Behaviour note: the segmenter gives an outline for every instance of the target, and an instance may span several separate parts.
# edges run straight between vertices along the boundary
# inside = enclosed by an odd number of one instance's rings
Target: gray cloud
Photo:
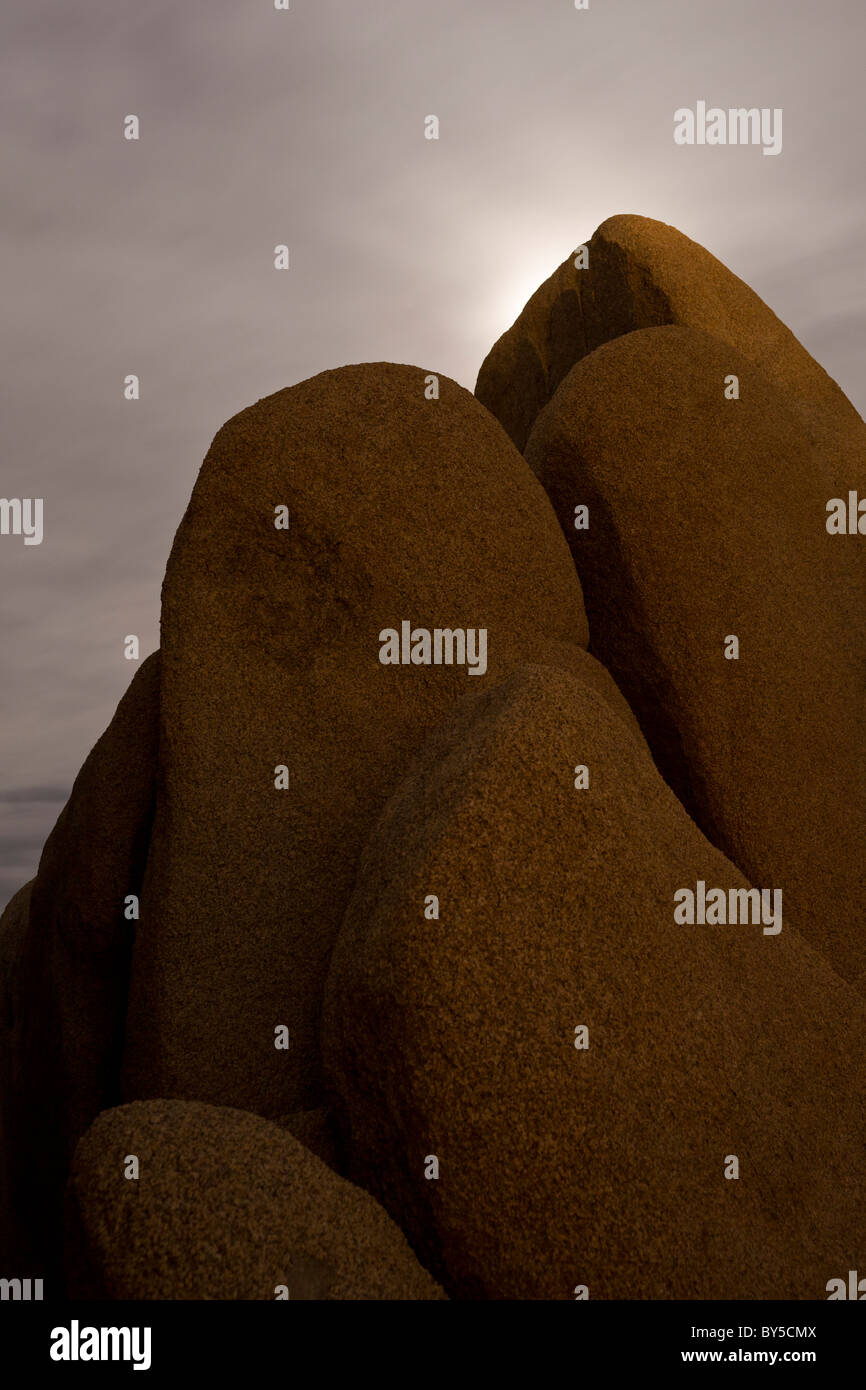
[[[28,860],[35,850],[41,850],[41,842],[38,838],[23,836],[10,836],[0,835],[0,861],[16,866]]]
[[[66,794],[60,789],[43,787],[27,789],[8,789],[0,793],[0,910],[21,886],[34,875],[44,843],[54,824],[66,799]]]
[[[0,804],[16,804],[31,805],[35,803],[41,803],[64,804],[69,794],[69,788],[43,786],[41,787],[7,788],[0,788]]]
[[[98,0],[67,7],[12,0],[0,16],[0,117],[3,123],[1,256],[7,269],[0,388],[5,440],[0,495],[45,497],[46,539],[40,548],[0,539],[2,785],[68,786],[131,678],[121,639],[135,631],[146,654],[158,644],[159,587],[173,536],[210,439],[225,419],[259,397],[334,365],[382,358],[428,365],[472,387],[480,361],[535,287],[605,216],[629,210],[669,221],[709,247],[768,301],[862,408],[866,402],[861,234],[865,198],[860,90],[866,19],[862,0],[730,0],[722,7],[708,0],[594,0],[585,13],[563,0],[296,0],[285,15],[263,0]],[[784,151],[776,160],[749,149],[682,149],[672,144],[673,111],[702,97],[716,103],[784,107]],[[272,247],[283,240],[291,246],[292,270],[281,276],[272,269]],[[143,122],[138,145],[121,139],[123,117],[133,111]],[[122,379],[130,371],[141,376],[141,401],[122,400]],[[423,140],[423,119],[433,112],[442,121],[439,143]],[[35,848],[18,867],[26,877],[35,868]]]
[[[0,864],[0,910],[2,910],[21,888],[33,877],[33,873],[23,872],[21,868],[14,866],[9,870]]]

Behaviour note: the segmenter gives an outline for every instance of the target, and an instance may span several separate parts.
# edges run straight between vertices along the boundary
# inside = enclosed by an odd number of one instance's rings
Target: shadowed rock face
[[[829,535],[825,526],[837,460],[806,438],[779,385],[726,344],[690,329],[671,327],[632,333],[597,350],[574,367],[536,423],[525,453],[552,499],[581,574],[595,654],[612,673],[634,708],[661,771],[703,830],[757,885],[783,888],[788,920],[824,951],[840,974],[853,981],[861,972],[866,914],[866,860],[861,843],[866,814],[866,576],[857,537]],[[724,382],[729,371],[740,378],[740,400],[725,399]],[[589,505],[589,529],[574,529],[574,505]],[[725,639],[732,634],[739,640],[739,660],[725,659]]]
[[[43,851],[36,880],[10,902],[0,924],[3,942],[4,1010],[3,1128],[15,1139],[7,1170],[8,1196],[14,1204],[17,1233],[12,1237],[18,1258],[55,1277],[62,1218],[62,1191],[75,1143],[98,1113],[118,1099],[130,956],[135,923],[124,916],[125,897],[140,892],[155,799],[159,672],[157,653],[141,664],[111,723],[86,760]]]
[[[379,1196],[453,1297],[573,1298],[576,1285],[588,1285],[591,1298],[818,1298],[862,1224],[863,1150],[862,1063],[852,1061],[849,1038],[863,1035],[866,1006],[792,929],[767,937],[759,925],[677,925],[673,918],[675,892],[683,887],[747,888],[741,874],[696,830],[639,745],[595,693],[564,673],[532,667],[452,713],[390,801],[365,851],[351,904],[332,960],[323,1012],[323,1044],[353,1177]],[[590,770],[590,788],[576,791],[571,771],[578,757]],[[424,894],[436,890],[441,920],[424,919]],[[741,1181],[725,1180],[726,1156],[739,1155]],[[574,1047],[576,1026],[588,1027],[588,1049]],[[430,1155],[439,1158],[439,1179],[424,1178]]]
[[[68,1278],[71,1297],[122,1299],[275,1299],[279,1286],[286,1286],[290,1300],[443,1299],[442,1290],[418,1263],[402,1234],[372,1197],[337,1176],[286,1131],[249,1113],[186,1102],[160,1101],[127,1105],[102,1114],[78,1145],[68,1192]],[[139,1166],[137,1180],[125,1177],[126,1155],[136,1155]]]
[[[342,1159],[339,1151],[338,1140],[331,1113],[325,1106],[312,1109],[294,1112],[288,1116],[280,1117],[274,1122],[286,1129],[308,1150],[317,1156],[329,1168],[338,1173],[342,1172]]]
[[[498,418],[519,449],[523,450],[535,419],[575,363],[606,342],[636,330],[672,324],[695,328],[716,336],[775,379],[801,417],[801,427],[812,438],[849,451],[851,430],[859,443],[860,479],[866,476],[863,463],[866,428],[843,392],[756,294],[705,249],[665,223],[631,215],[619,215],[602,222],[588,244],[589,268],[576,270],[573,253],[533,295],[512,327],[498,340],[480,368],[475,395]],[[850,477],[850,468],[839,470],[844,478]]]
[[[16,1174],[19,1162],[16,1151],[21,1137],[16,1134],[17,1121],[16,1104],[21,1087],[21,1064],[16,1048],[15,1019],[20,1006],[20,964],[28,933],[30,904],[33,885],[32,881],[19,890],[8,903],[0,919],[0,1248],[10,1266],[32,1260],[31,1236],[27,1229],[30,1212],[16,1211]]]
[[[366,835],[413,753],[455,700],[474,687],[496,682],[520,662],[537,659],[588,673],[631,720],[607,674],[579,649],[587,634],[579,586],[566,544],[541,486],[499,427],[469,393],[442,377],[440,400],[425,400],[425,374],[417,368],[368,363],[327,373],[267,398],[229,422],[214,439],[175,542],[163,590],[161,787],[133,965],[125,1067],[125,1099],[173,1094],[229,1103],[274,1117],[320,1103],[318,1019],[325,973]],[[484,677],[469,676],[466,666],[382,666],[379,633],[406,620],[418,627],[487,628],[489,665]],[[290,507],[290,530],[275,530],[274,508]],[[290,790],[275,790],[275,768],[289,768]],[[290,1048],[275,1049],[275,1027],[289,1027]]]

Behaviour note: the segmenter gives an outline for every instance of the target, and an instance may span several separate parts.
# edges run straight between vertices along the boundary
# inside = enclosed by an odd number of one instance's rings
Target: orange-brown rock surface
[[[422,370],[380,362],[331,371],[261,401],[226,424],[213,442],[175,541],[163,588],[161,785],[133,965],[125,1067],[125,1099],[178,1095],[248,1108],[273,1117],[320,1103],[318,1020],[324,978],[364,840],[410,757],[456,699],[472,687],[495,683],[523,660],[541,660],[588,672],[631,719],[610,678],[578,649],[587,636],[579,585],[568,550],[544,492],[498,425],[470,394],[442,376],[439,399],[428,399]],[[467,665],[382,665],[380,633],[407,620],[413,628],[487,629],[487,673],[471,676]],[[275,529],[275,507],[289,506],[289,530]],[[275,789],[275,768],[288,769],[289,789]],[[289,1048],[274,1047],[277,1027],[289,1028]]]
[[[533,295],[514,324],[500,337],[480,367],[475,395],[498,418],[519,448],[523,449],[535,419],[575,363],[606,342],[636,330],[672,324],[695,328],[717,337],[774,378],[800,416],[802,430],[839,454],[841,485],[856,486],[846,482],[856,464],[861,482],[865,478],[866,427],[842,391],[756,293],[703,247],[666,223],[634,215],[617,215],[602,223],[587,244],[588,266],[577,270],[573,252]]]
[[[759,298],[705,250],[663,223],[616,216],[597,229],[582,271],[569,259],[539,290],[481,367],[476,396],[420,368],[372,362],[323,373],[242,410],[214,438],[175,540],[163,585],[162,654],[145,662],[81,772],[31,883],[9,903],[0,925],[0,1274],[61,1284],[62,1191],[75,1153],[67,1199],[69,1292],[98,1298],[345,1299],[540,1298],[824,1298],[829,1280],[856,1268],[864,1232],[864,991],[866,602],[861,536],[827,534],[827,501],[866,496],[866,427],[836,385]],[[757,920],[688,922],[674,910],[684,892],[709,893]]]
[[[104,1112],[77,1147],[68,1194],[68,1280],[71,1297],[119,1299],[442,1300],[442,1291],[416,1260],[403,1235],[372,1197],[337,1176],[283,1129],[249,1113],[192,1102],[140,1102]],[[137,1177],[129,1177],[131,1156],[137,1159]]]
[[[553,501],[581,575],[595,654],[613,674],[637,715],[660,769],[704,831],[757,885],[784,889],[788,917],[851,981],[860,976],[866,930],[866,775],[866,574],[857,537],[828,535],[826,502],[833,495],[835,460],[807,438],[781,387],[728,345],[689,328],[670,327],[635,332],[605,345],[576,365],[536,422],[525,453]],[[575,529],[575,505],[589,505],[589,528]],[[725,397],[727,374],[738,377],[740,399]],[[738,659],[726,657],[726,637],[738,638]]]
[[[367,848],[331,966],[323,1020],[325,1054],[348,1147],[351,1176],[377,1194],[453,1297],[572,1299],[580,1285],[594,1298],[817,1298],[863,1234],[864,1137],[862,1050],[849,1047],[866,1025],[865,1003],[794,930],[767,935],[762,924],[680,925],[674,919],[675,895],[682,888],[746,889],[744,878],[695,828],[640,746],[594,692],[564,673],[531,667],[460,709],[431,742],[387,807]],[[425,917],[425,895],[439,897],[439,920]],[[588,768],[589,788],[575,789],[574,765]],[[724,1176],[732,1155],[739,1161],[739,1178]],[[582,1026],[589,1046],[575,1047]]]

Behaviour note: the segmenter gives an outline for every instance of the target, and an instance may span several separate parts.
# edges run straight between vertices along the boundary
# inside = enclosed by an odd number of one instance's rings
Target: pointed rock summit
[[[755,292],[705,249],[666,223],[634,215],[617,215],[603,222],[586,245],[586,268],[575,268],[579,255],[574,251],[534,294],[510,329],[500,337],[482,364],[475,389],[476,397],[498,418],[519,449],[523,450],[536,418],[575,363],[605,343],[639,329],[675,325],[693,328],[718,338],[774,378],[803,417],[803,428],[830,443],[853,432],[863,450],[866,445],[866,427],[842,391]]]

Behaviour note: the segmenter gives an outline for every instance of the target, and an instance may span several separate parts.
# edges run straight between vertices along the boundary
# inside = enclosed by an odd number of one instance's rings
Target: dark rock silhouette
[[[336,1132],[332,1113],[327,1107],[319,1107],[295,1112],[287,1116],[278,1118],[275,1122],[288,1130],[307,1149],[319,1158],[334,1171],[340,1173],[343,1165],[340,1153],[338,1136]]]
[[[355,892],[332,960],[323,1018],[323,1042],[354,1179],[374,1192],[399,1221],[426,1265],[457,1298],[573,1298],[576,1285],[588,1285],[591,1298],[821,1298],[828,1275],[861,1227],[865,1176],[862,1053],[852,1056],[850,1037],[863,1037],[866,1005],[792,929],[770,938],[760,925],[677,925],[674,893],[685,886],[744,890],[747,882],[696,830],[639,745],[594,693],[565,673],[530,667],[459,709],[427,747],[387,806],[363,857]],[[590,788],[575,790],[571,773],[576,760],[590,767]],[[441,920],[425,920],[424,893],[436,889]],[[740,1181],[725,1180],[725,1156],[739,1155]],[[573,1046],[578,1025],[589,1028],[589,1049]],[[438,1180],[424,1177],[429,1156],[439,1158]]]
[[[68,1196],[68,1278],[72,1297],[122,1299],[275,1299],[279,1286],[287,1286],[289,1299],[442,1299],[442,1291],[418,1263],[402,1234],[372,1197],[336,1176],[288,1132],[250,1113],[179,1101],[138,1102],[102,1113],[76,1150]],[[139,1178],[124,1176],[126,1155],[138,1157]]]
[[[13,1247],[18,1259],[57,1282],[63,1187],[76,1141],[99,1112],[120,1099],[120,1066],[134,921],[125,918],[124,899],[140,893],[155,798],[160,657],[156,654],[143,662],[107,729],[86,760],[43,851],[27,905],[20,893],[9,905],[0,924],[0,937],[14,936],[14,966],[5,979],[3,1129],[15,1139],[6,1177],[18,1227]]]
[[[20,1117],[16,1103],[22,1088],[21,1063],[15,1047],[15,1016],[21,994],[20,965],[28,933],[30,904],[33,884],[32,880],[19,890],[8,903],[0,919],[0,1062],[0,1249],[11,1264],[32,1260],[33,1235],[27,1229],[35,1214],[21,1207],[17,1201],[16,1174],[19,1164],[18,1151],[24,1136],[18,1129]]]

